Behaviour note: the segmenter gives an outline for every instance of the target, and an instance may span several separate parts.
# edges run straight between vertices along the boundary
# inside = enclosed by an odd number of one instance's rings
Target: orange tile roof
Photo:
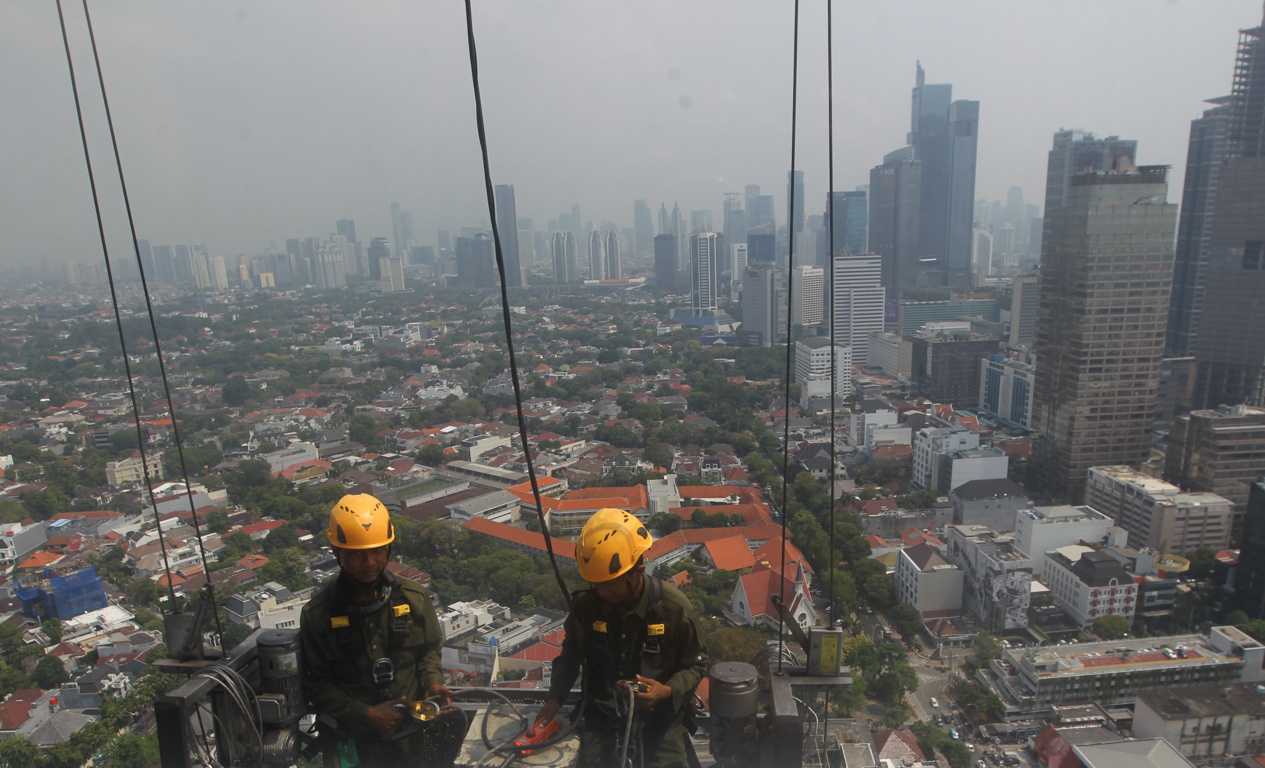
[[[522,500],[530,503],[534,503],[530,480],[526,480],[517,484],[509,486],[505,490],[513,494]],[[560,480],[549,475],[537,476],[537,485],[541,492],[544,493],[561,484]]]
[[[703,546],[717,569],[723,571],[733,571],[755,567],[755,561],[744,537],[735,535],[706,542]]]
[[[463,528],[471,532],[489,536],[508,543],[526,547],[542,553],[546,551],[543,534],[492,521],[482,517],[474,517],[463,524]],[[554,537],[552,541],[555,554],[559,557],[574,560],[576,555],[574,542]]]
[[[647,493],[644,485],[636,485],[634,486],[593,487],[568,491],[564,498],[568,500],[583,499],[623,499],[622,503],[629,509],[646,509],[649,505]]]
[[[17,568],[22,569],[37,569],[46,567],[55,563],[63,558],[63,555],[56,553],[43,550],[35,552],[18,564]]]
[[[695,505],[671,508],[670,513],[687,522],[692,519],[694,511],[700,509],[706,514],[716,515],[721,514],[740,517],[746,525],[759,525],[773,522],[772,514],[768,506],[763,503],[751,504],[742,504]]]
[[[755,563],[767,563],[772,570],[779,570],[781,566],[781,540],[780,535],[770,539],[752,553]],[[786,545],[786,561],[789,572],[796,564],[810,574],[814,571],[808,562],[801,550],[788,538]]]

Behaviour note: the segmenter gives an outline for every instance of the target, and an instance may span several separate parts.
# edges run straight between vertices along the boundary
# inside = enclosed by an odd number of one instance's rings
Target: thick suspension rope
[[[785,589],[787,542],[789,466],[789,427],[792,362],[792,345],[791,330],[792,322],[795,227],[795,190],[798,64],[798,42],[799,0],[794,1],[790,165],[790,172],[788,178],[788,215],[787,219],[788,241],[786,341],[784,383],[784,424],[781,511],[781,526],[779,594],[783,605],[789,607]],[[785,625],[784,612],[779,609],[778,634],[778,673],[782,672],[785,644]]]
[[[138,237],[116,133],[114,125],[96,39],[87,0],[82,0],[86,23],[110,138],[143,294],[167,407],[172,423],[173,436],[195,535],[206,581],[206,589],[216,630],[216,634],[222,645],[223,633],[215,599],[213,581],[206,554],[189,474],[160,339],[147,283],[144,265],[140,253]],[[168,573],[169,586],[172,579]],[[117,299],[114,307],[117,314]]]
[[[107,239],[105,234],[95,174],[90,154],[72,54],[70,49],[62,4],[61,0],[56,0],[58,18],[69,74],[77,121],[97,226],[120,346],[138,441],[138,448],[141,458],[143,481],[153,509],[170,601],[169,610],[175,610],[175,595],[165,543],[149,470],[149,463],[144,431],[140,419],[140,412],[126,344],[126,335],[123,327]]]
[[[502,313],[519,433],[538,519],[547,553],[565,605],[570,606],[570,594],[558,566],[548,525],[544,515],[541,496],[530,448],[513,337],[505,264],[496,212],[494,188],[491,174],[478,70],[478,61],[471,0],[465,0],[466,24],[477,130],[482,161],[484,183],[494,244],[496,263],[500,281]]]

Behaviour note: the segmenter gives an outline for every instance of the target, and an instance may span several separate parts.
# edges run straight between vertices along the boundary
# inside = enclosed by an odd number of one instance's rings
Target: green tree
[[[229,378],[222,387],[222,399],[225,405],[233,407],[238,407],[246,404],[253,396],[252,386],[241,376],[235,376]]]
[[[63,492],[50,485],[46,490],[28,494],[22,497],[22,502],[32,517],[38,521],[46,520],[56,514],[66,511],[70,508],[70,501]]]
[[[207,529],[213,533],[224,534],[228,529],[230,525],[227,513],[221,510],[217,510],[207,515],[206,521]]]
[[[270,555],[278,551],[299,546],[298,536],[293,526],[287,524],[272,530],[263,541],[263,549],[265,553]]]
[[[666,444],[661,442],[648,442],[643,452],[643,458],[657,466],[670,469],[674,458],[674,454],[672,448]]]
[[[986,668],[992,660],[999,657],[1001,650],[1001,645],[994,636],[986,632],[980,632],[974,639],[971,663],[977,668]]]
[[[293,590],[301,589],[311,584],[311,578],[307,571],[306,562],[300,550],[293,548],[279,551],[269,556],[269,562],[260,569],[260,577],[262,581],[277,581]]]
[[[47,690],[53,688],[68,680],[69,676],[62,663],[52,656],[43,656],[36,665],[31,675],[32,680],[39,688]]]
[[[424,464],[434,467],[441,465],[444,460],[444,450],[442,446],[435,444],[427,444],[420,449],[418,453],[419,460]]]
[[[16,501],[5,499],[7,500],[0,500],[0,523],[14,523],[21,522],[28,514],[26,508],[20,503]]]
[[[1101,639],[1106,640],[1120,639],[1126,635],[1130,627],[1128,620],[1121,616],[1115,615],[1108,615],[1096,619],[1091,626],[1093,633]]]
[[[373,417],[362,413],[352,417],[349,424],[349,440],[359,443],[371,449],[377,449],[381,447],[382,441],[378,433],[379,429],[378,423]]]
[[[63,635],[62,624],[57,618],[48,618],[42,622],[41,627],[45,635],[47,635],[53,644],[57,644],[61,642]]]
[[[147,734],[125,733],[114,737],[106,751],[107,759],[106,764],[111,768],[155,768],[160,765],[159,749],[156,734],[151,733]]]
[[[0,741],[0,768],[32,768],[41,764],[40,749],[24,738],[7,738]]]

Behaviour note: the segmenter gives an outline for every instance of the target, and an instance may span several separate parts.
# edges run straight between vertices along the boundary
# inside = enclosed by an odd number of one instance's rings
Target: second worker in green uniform
[[[645,768],[683,768],[688,765],[688,719],[695,689],[707,670],[707,659],[690,601],[673,586],[645,574],[644,556],[654,539],[636,517],[619,509],[601,509],[589,519],[575,544],[579,573],[592,587],[574,594],[561,655],[553,662],[551,692],[532,729],[542,728],[556,716],[567,693],[580,675],[587,704],[579,731],[581,738],[581,766],[614,766],[618,763],[617,751],[627,723],[620,703],[627,700],[629,687],[635,692],[635,730],[629,755],[639,754]]]
[[[408,714],[408,706],[428,696],[446,700],[450,697],[440,670],[440,655],[444,637],[430,600],[422,586],[395,578],[385,570],[396,531],[382,502],[366,493],[341,498],[331,510],[327,535],[340,564],[340,576],[322,587],[301,611],[300,632],[305,694],[317,715],[326,767],[362,766],[366,768],[450,765],[461,737],[448,719],[419,724]]]

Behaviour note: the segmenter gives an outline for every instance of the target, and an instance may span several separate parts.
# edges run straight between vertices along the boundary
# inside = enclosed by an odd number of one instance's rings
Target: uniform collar
[[[634,614],[643,619],[646,618],[650,608],[651,596],[651,590],[649,581],[650,577],[643,574],[643,586],[641,594],[637,600],[630,608],[625,611],[626,614]]]

